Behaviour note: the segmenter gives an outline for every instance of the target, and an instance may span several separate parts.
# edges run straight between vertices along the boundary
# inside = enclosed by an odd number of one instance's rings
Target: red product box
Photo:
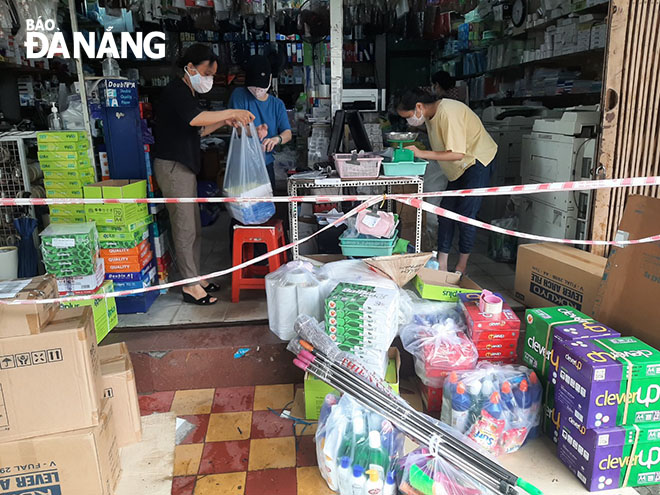
[[[443,389],[441,388],[430,387],[420,383],[420,388],[422,401],[426,408],[427,412],[441,412],[442,407]]]
[[[516,349],[512,349],[508,350],[479,350],[479,360],[494,360],[511,359],[515,359],[517,355]]]
[[[518,340],[520,334],[520,330],[510,330],[494,329],[478,330],[474,332],[468,329],[468,335],[475,344],[480,342],[510,340]]]
[[[480,312],[479,301],[481,294],[477,293],[471,294],[459,294],[459,303],[461,307],[467,323],[469,333],[476,333],[480,331],[491,329],[508,330],[515,330],[519,331],[521,327],[521,321],[506,302],[503,302],[502,313],[484,313]],[[493,294],[495,295],[503,299],[499,294]]]
[[[511,350],[515,351],[517,348],[519,339],[517,337],[509,339],[487,340],[483,340],[473,341],[478,351],[504,351]]]
[[[516,364],[518,360],[516,355],[515,357],[503,359],[501,358],[479,358],[479,362],[487,362],[499,364]]]

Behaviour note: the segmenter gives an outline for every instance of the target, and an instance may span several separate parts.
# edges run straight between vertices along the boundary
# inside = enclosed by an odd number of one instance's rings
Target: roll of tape
[[[0,280],[9,280],[17,278],[18,270],[18,249],[14,246],[4,246],[0,248]]]
[[[479,308],[481,313],[498,314],[502,313],[503,307],[503,302],[502,298],[498,297],[488,290],[484,290],[481,294],[479,300]]]

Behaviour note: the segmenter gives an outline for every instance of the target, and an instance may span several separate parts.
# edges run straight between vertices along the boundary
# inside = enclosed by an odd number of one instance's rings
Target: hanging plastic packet
[[[368,495],[372,493],[382,493],[388,483],[396,478],[398,462],[403,453],[404,438],[402,433],[395,429],[389,421],[359,405],[347,395],[338,400],[336,395],[329,394],[323,404],[316,437],[317,460],[321,474],[331,489],[342,495]]]
[[[441,458],[432,456],[427,449],[423,448],[414,451],[402,460],[402,477],[399,487],[399,493],[406,495],[490,495],[492,492],[463,472],[456,469]]]
[[[530,435],[534,436],[539,423],[542,388],[535,373],[531,370],[522,366],[502,365],[480,362],[475,370],[454,373],[445,383],[443,395],[442,414],[441,420],[448,424],[492,454],[497,455],[514,452],[519,449]]]

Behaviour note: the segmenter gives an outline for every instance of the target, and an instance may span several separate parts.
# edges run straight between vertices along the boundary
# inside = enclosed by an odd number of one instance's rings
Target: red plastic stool
[[[233,266],[237,266],[244,262],[254,258],[254,244],[265,244],[268,253],[285,245],[283,224],[281,220],[272,220],[262,225],[252,226],[235,225],[233,241]],[[232,273],[232,303],[239,302],[241,289],[260,289],[265,290],[265,281],[264,276],[274,271],[287,262],[286,252],[268,258],[268,266],[251,266],[241,270],[237,270]]]

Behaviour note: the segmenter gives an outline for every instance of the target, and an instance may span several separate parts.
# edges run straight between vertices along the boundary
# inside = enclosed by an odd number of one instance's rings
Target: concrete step
[[[303,373],[291,363],[294,356],[286,350],[287,343],[280,340],[269,330],[267,325],[243,325],[235,326],[196,328],[175,327],[156,330],[147,329],[114,331],[104,340],[103,344],[126,342],[132,358],[139,393],[174,390],[293,383],[303,383]],[[242,357],[234,357],[238,351],[246,348],[250,350]]]

